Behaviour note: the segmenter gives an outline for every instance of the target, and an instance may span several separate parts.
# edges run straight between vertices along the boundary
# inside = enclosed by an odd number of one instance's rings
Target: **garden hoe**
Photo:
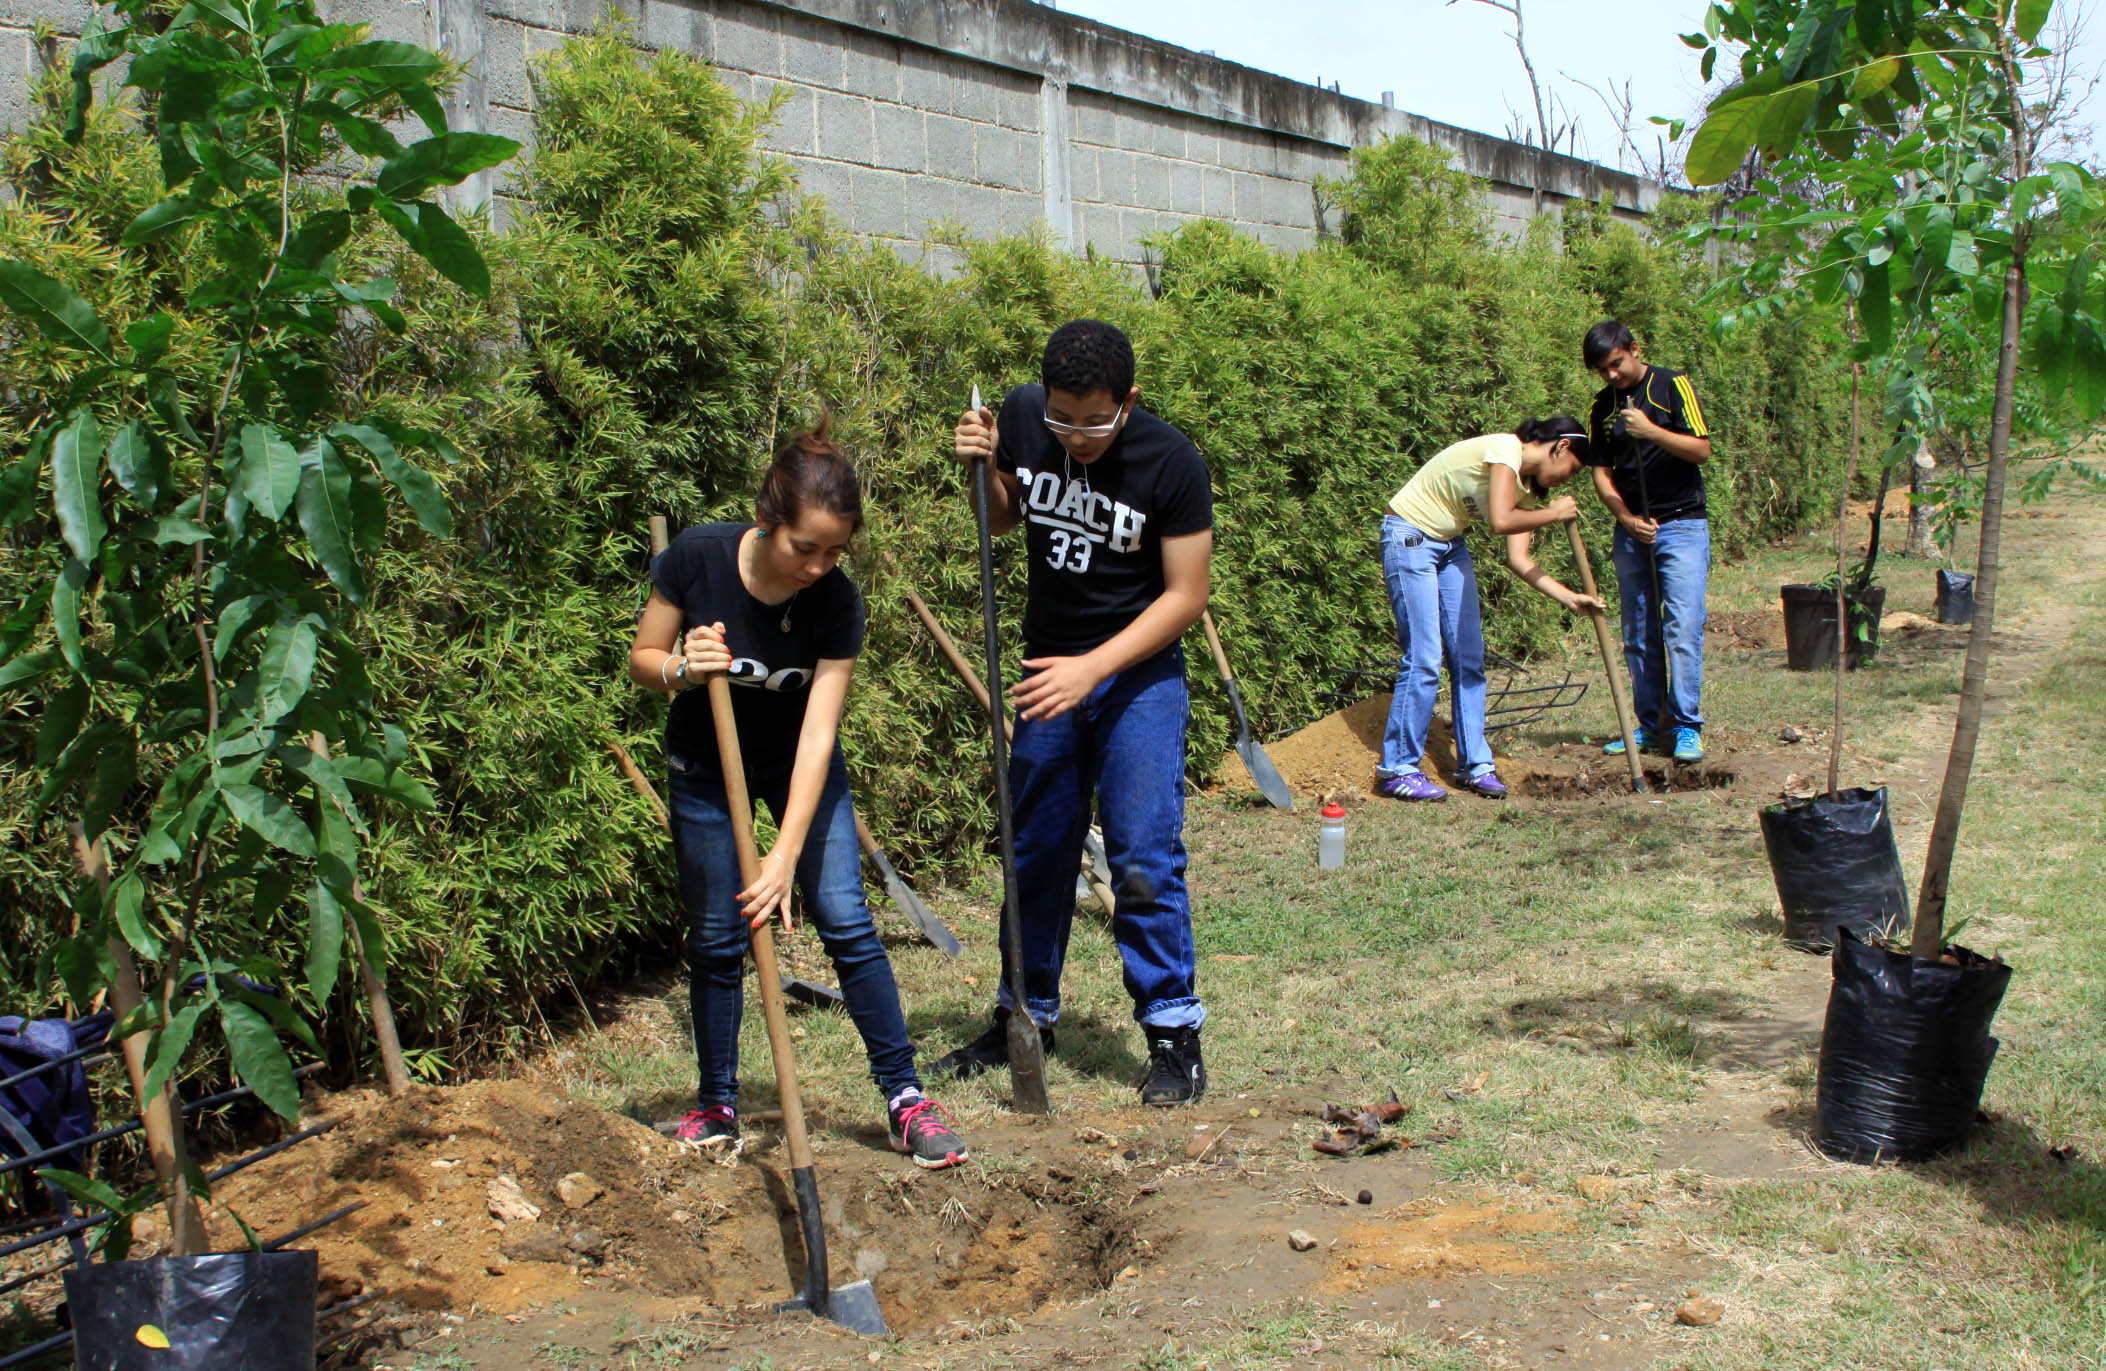
[[[1203,610],[1202,619],[1205,634],[1220,675],[1227,690],[1238,727],[1235,749],[1266,800],[1277,808],[1290,811],[1295,807],[1291,790],[1273,762],[1252,736],[1237,684],[1209,610]]]
[[[1006,1019],[1013,1102],[1020,1113],[1050,1114],[1043,1046],[1037,1025],[1028,1012],[1022,968],[1022,950],[1001,670],[999,624],[996,604],[990,517],[990,477],[988,460],[980,457],[973,462],[973,502],[977,525],[988,688],[988,712],[995,784],[1004,893],[1002,912],[1004,978],[1010,989],[1013,1009]],[[975,415],[984,409],[979,387],[974,385],[970,402]]]
[[[802,1296],[776,1305],[779,1310],[809,1312],[864,1334],[883,1336],[890,1333],[868,1279],[831,1289],[825,1233],[796,1071],[771,925],[765,922],[752,930],[752,943],[770,1047],[776,1071],[793,1188],[804,1245],[805,1284]],[[709,698],[722,765],[742,881],[749,887],[760,877],[760,862],[753,834],[751,804],[747,789],[727,678],[719,672],[708,679]]]
[[[1630,768],[1634,793],[1647,793],[1648,789],[1635,739],[1629,706],[1618,679],[1605,610],[1591,610],[1587,617],[1592,621],[1612,700],[1625,746],[1625,753]],[[1571,520],[1565,526],[1585,594],[1598,598],[1596,583],[1577,521]]]

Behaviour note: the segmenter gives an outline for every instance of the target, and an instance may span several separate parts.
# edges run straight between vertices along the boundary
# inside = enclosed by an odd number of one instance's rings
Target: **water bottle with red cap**
[[[1343,865],[1345,854],[1345,823],[1346,811],[1343,805],[1334,801],[1324,806],[1321,812],[1321,823],[1319,837],[1319,864],[1321,868],[1335,868]]]

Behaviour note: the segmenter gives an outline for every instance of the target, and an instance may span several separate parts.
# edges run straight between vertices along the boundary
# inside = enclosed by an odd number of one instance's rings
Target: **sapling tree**
[[[32,413],[26,443],[0,476],[0,523],[56,516],[50,578],[0,626],[0,688],[39,698],[40,814],[72,814],[83,867],[78,934],[55,944],[44,969],[80,1005],[109,994],[143,1109],[167,1117],[168,1083],[191,1047],[217,1037],[237,1077],[281,1117],[296,1118],[299,1098],[286,1044],[314,1045],[303,1011],[327,1004],[351,943],[376,966],[384,959],[384,926],[357,879],[369,803],[432,804],[409,764],[409,739],[377,715],[354,621],[395,498],[430,537],[449,535],[449,507],[424,462],[451,454],[444,436],[341,411],[330,358],[354,310],[400,330],[392,281],[351,270],[343,250],[365,221],[377,218],[456,286],[487,296],[490,277],[473,237],[429,193],[508,159],[518,146],[504,137],[449,130],[434,86],[446,69],[439,54],[324,21],[311,0],[197,0],[176,12],[151,0],[117,0],[111,28],[92,22],[73,59],[70,138],[83,130],[100,72],[118,60],[158,143],[165,194],[124,229],[118,252],[183,254],[197,277],[179,326],[209,331],[209,375],[169,365],[177,317],[124,297],[132,317],[104,319],[79,290],[27,261],[0,261],[0,324],[13,324],[8,345],[52,348],[51,389],[14,398]],[[152,1152],[177,1255],[202,1251],[197,1175],[182,1154],[179,1112]],[[295,897],[308,906],[304,947],[272,947],[264,931],[274,910]],[[119,1216],[147,1202],[66,1172],[45,1174]],[[121,1257],[129,1225],[111,1223],[103,1250]]]
[[[2021,353],[2047,386],[2095,414],[2106,399],[2106,313],[2093,245],[2102,209],[2100,186],[2084,168],[2064,161],[2036,167],[2034,113],[2024,104],[2026,66],[2052,55],[2038,44],[2053,0],[1718,0],[1686,43],[1703,50],[1704,76],[1736,48],[1739,79],[1710,104],[1691,142],[1686,170],[1695,185],[1719,184],[1756,148],[1775,172],[1742,206],[1745,277],[1759,288],[1752,309],[1775,309],[1779,299],[1808,289],[1829,300],[1848,296],[1863,327],[1862,357],[1887,355],[1897,328],[1923,321],[1946,295],[1961,295],[1998,337],[1982,501],[1975,613],[1965,663],[1958,716],[1919,892],[1912,950],[1920,958],[1940,955],[1951,868],[1981,721],[1990,659],[2006,470]],[[1912,456],[1918,434],[1903,430],[1896,443]],[[2066,250],[2034,256],[2036,237]]]

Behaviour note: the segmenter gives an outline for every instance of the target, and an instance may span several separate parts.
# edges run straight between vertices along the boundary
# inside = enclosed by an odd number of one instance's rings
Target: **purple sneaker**
[[[1447,792],[1420,772],[1413,771],[1378,780],[1376,787],[1377,794],[1387,798],[1424,802],[1439,802],[1447,799]]]
[[[1494,771],[1488,771],[1474,776],[1458,778],[1458,784],[1464,789],[1486,798],[1495,799],[1506,799],[1510,792]]]

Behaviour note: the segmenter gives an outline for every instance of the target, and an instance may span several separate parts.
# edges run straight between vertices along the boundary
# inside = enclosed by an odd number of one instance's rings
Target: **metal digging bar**
[[[1590,683],[1576,680],[1568,667],[1562,680],[1551,684],[1506,685],[1487,694],[1487,733],[1532,723],[1553,710],[1575,707],[1584,698]],[[1392,687],[1396,674],[1393,668],[1350,669],[1340,674],[1348,681],[1368,681]],[[1487,665],[1529,682],[1533,674],[1518,663],[1487,650]],[[1328,703],[1350,704],[1367,697],[1368,692],[1356,688],[1319,693],[1318,698]],[[1495,723],[1490,721],[1505,715],[1518,715]]]

